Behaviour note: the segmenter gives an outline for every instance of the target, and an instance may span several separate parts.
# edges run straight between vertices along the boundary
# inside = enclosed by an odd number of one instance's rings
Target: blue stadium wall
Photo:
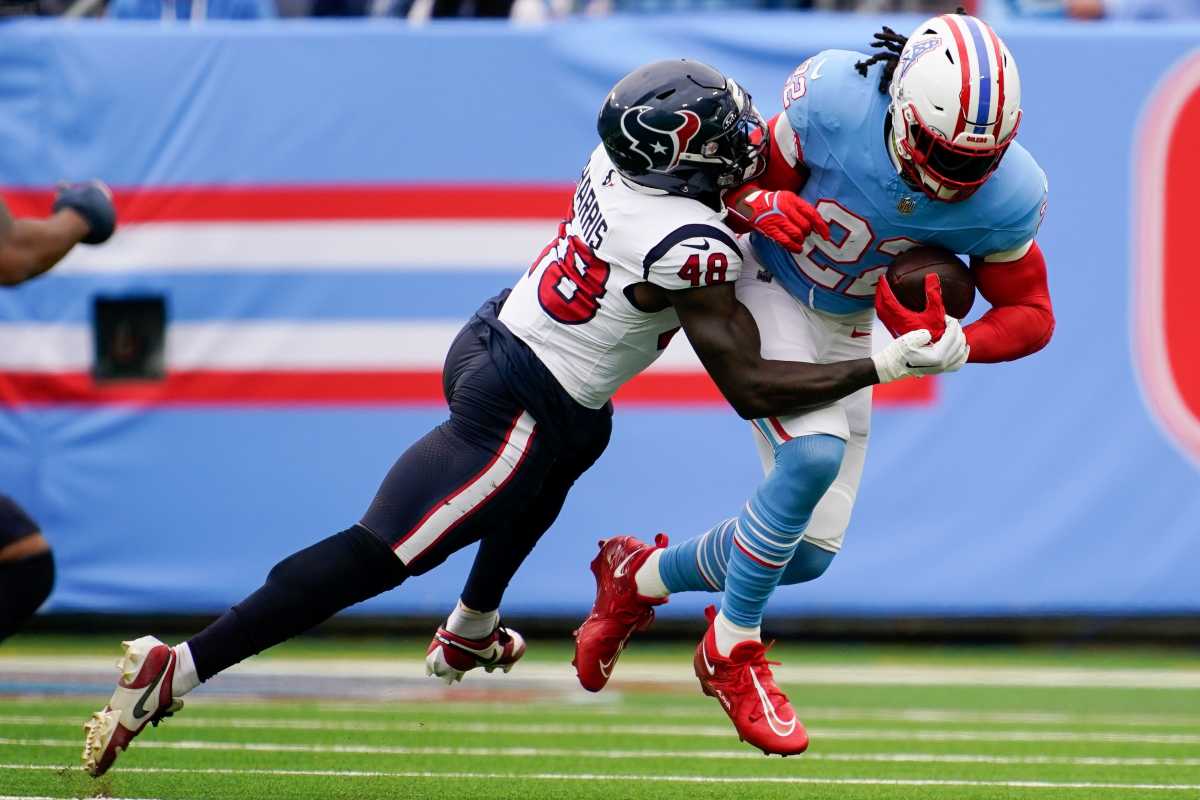
[[[859,502],[843,552],[822,580],[778,592],[771,613],[799,615],[1161,613],[1200,610],[1200,489],[1196,366],[1200,337],[1179,298],[1193,288],[1181,219],[1198,209],[1178,177],[1194,167],[1200,134],[1188,125],[1200,80],[1190,55],[1200,28],[1045,24],[1001,28],[1022,69],[1025,114],[1019,137],[1050,175],[1050,205],[1040,241],[1048,260],[1059,328],[1047,350],[1018,364],[969,367],[916,399],[879,406]],[[916,20],[861,16],[705,16],[577,21],[527,28],[471,23],[427,26],[302,22],[165,27],[155,24],[13,22],[0,25],[0,184],[15,207],[36,207],[57,179],[102,175],[125,196],[220,197],[222,189],[291,187],[308,199],[285,227],[355,215],[333,208],[357,188],[388,187],[380,204],[433,187],[438,202],[483,185],[518,203],[526,186],[540,199],[537,210],[465,211],[498,228],[544,222],[546,241],[555,231],[544,197],[571,184],[594,144],[594,112],[610,85],[633,65],[683,55],[715,64],[749,87],[764,114],[776,113],[784,80],[800,61],[823,48],[862,49],[881,22],[905,29]],[[338,364],[327,365],[322,390],[198,391],[173,398],[136,388],[106,396],[65,353],[85,341],[94,296],[152,292],[167,297],[172,326],[356,323],[365,350],[419,348],[417,340],[370,342],[370,325],[401,331],[462,320],[488,295],[511,283],[532,258],[464,235],[447,249],[431,239],[413,252],[367,254],[368,269],[339,254],[327,265],[224,255],[208,267],[183,253],[138,253],[133,239],[113,251],[137,268],[93,255],[0,298],[0,486],[38,517],[59,554],[60,580],[49,610],[206,612],[219,610],[251,590],[279,557],[356,521],[395,455],[445,415],[430,389],[372,391],[370,367],[339,384]],[[660,386],[618,407],[610,451],[578,484],[562,515],[518,576],[505,602],[508,612],[580,614],[591,601],[589,563],[597,538],[620,532],[688,538],[738,509],[761,476],[748,427],[722,405],[671,396]],[[441,612],[452,605],[469,564],[470,553],[361,608],[371,612]],[[254,240],[269,248],[273,212],[256,213],[253,191],[224,210],[180,213],[261,226]],[[259,376],[296,359],[274,351],[243,359]],[[695,613],[708,597],[674,598],[666,613]],[[152,232],[157,206],[147,199],[134,226]],[[226,365],[238,356],[217,343],[211,357]],[[380,364],[404,363],[401,352],[377,354]],[[5,337],[25,349],[4,362]],[[349,250],[369,247],[346,233]]]

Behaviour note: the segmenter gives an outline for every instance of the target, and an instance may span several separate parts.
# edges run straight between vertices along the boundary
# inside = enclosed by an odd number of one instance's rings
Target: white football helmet
[[[1016,133],[1021,119],[1019,74],[1011,53],[989,25],[975,17],[962,14],[945,14],[923,22],[906,41],[890,84],[893,144],[904,174],[933,198],[955,202],[969,196],[993,174]]]

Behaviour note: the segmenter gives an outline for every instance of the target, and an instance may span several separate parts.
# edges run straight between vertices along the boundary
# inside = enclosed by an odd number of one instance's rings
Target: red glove
[[[912,331],[921,329],[928,330],[932,337],[931,342],[937,342],[946,331],[945,312],[939,276],[933,273],[925,275],[925,288],[926,302],[924,311],[915,312],[902,305],[895,296],[885,275],[878,280],[875,298],[875,305],[878,317],[892,335],[897,338]]]
[[[766,191],[755,189],[739,199],[748,207],[747,221],[757,231],[768,237],[790,251],[803,252],[805,239],[814,231],[824,238],[829,240],[830,232],[828,224],[814,207],[794,193],[787,191]]]

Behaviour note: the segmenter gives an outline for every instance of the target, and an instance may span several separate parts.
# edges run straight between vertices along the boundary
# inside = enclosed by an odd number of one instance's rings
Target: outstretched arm
[[[748,310],[737,299],[732,284],[672,292],[669,298],[679,317],[683,328],[699,358],[727,400],[741,417],[749,419],[793,414],[840,399],[864,387],[910,375],[955,370],[967,359],[966,344],[956,322],[937,344],[929,345],[928,331],[915,331],[895,341],[885,351],[868,358],[825,364],[763,360],[758,328]]]
[[[56,195],[53,215],[43,219],[14,219],[6,205],[0,200],[0,285],[13,286],[44,273],[60,261],[79,242],[99,244],[111,235],[115,225],[115,215],[109,190],[99,180],[87,183],[64,186]]]
[[[87,235],[89,229],[85,220],[73,210],[65,209],[45,219],[13,219],[7,208],[0,202],[0,285],[12,286],[39,275],[50,269]]]

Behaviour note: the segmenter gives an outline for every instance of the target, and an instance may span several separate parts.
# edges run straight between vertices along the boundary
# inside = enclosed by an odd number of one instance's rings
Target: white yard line
[[[252,769],[216,768],[205,769],[185,768],[143,768],[121,768],[121,774],[167,774],[356,778],[504,780],[506,784],[516,780],[579,782],[604,781],[699,784],[859,785],[872,786],[1022,788],[1034,789],[1129,790],[1200,791],[1200,784],[1169,784],[1147,783],[1020,781],[925,779],[831,778],[788,776],[708,776],[581,773],[517,773],[402,771]],[[0,770],[58,771],[63,767],[56,765],[0,764]]]
[[[1200,729],[1200,717],[1180,714],[1042,712],[1038,711],[1007,711],[983,712],[925,708],[870,709],[851,707],[815,707],[793,703],[802,720],[871,721],[933,723],[1065,725],[1093,725],[1127,727],[1179,727]],[[586,695],[595,702],[580,703],[542,700],[525,703],[485,700],[474,702],[428,700],[426,704],[436,704],[439,713],[479,715],[480,711],[507,713],[529,713],[532,706],[540,714],[579,714],[581,710],[594,715],[636,719],[643,717],[656,718],[711,718],[712,709],[688,703],[687,707],[652,705],[639,707],[635,701],[617,691],[598,695]],[[312,707],[316,711],[362,715],[409,713],[417,709],[408,700],[393,703],[315,702]],[[203,697],[205,709],[216,705],[257,706],[278,706],[279,700],[260,699],[228,700]]]
[[[174,729],[230,729],[311,730],[373,732],[433,732],[479,734],[572,735],[642,735],[688,737],[728,737],[734,734],[729,726],[675,726],[628,724],[600,725],[595,724],[449,723],[433,721],[381,722],[350,720],[276,719],[234,717],[212,718],[174,718],[167,723]],[[881,741],[969,742],[974,741],[1155,744],[1168,745],[1200,745],[1200,734],[1103,733],[1057,730],[1008,730],[988,731],[810,728],[813,739]],[[0,725],[76,725],[81,721],[73,717],[2,715]]]
[[[0,795],[0,800],[69,800],[69,798],[45,796],[27,795]],[[131,798],[111,797],[105,796],[104,800],[155,800],[152,798]]]
[[[1012,686],[1079,688],[1154,689],[1200,689],[1200,669],[1082,668],[1052,667],[1003,667],[924,665],[870,665],[848,664],[786,665],[773,670],[779,683],[835,685]],[[424,662],[412,659],[301,659],[265,658],[242,663],[230,669],[228,674],[285,677],[295,676],[354,679],[371,678],[411,679],[424,675]],[[0,657],[0,681],[9,673],[33,673],[48,681],[57,675],[85,673],[112,676],[114,657],[47,656]],[[534,662],[520,664],[509,678],[500,673],[471,675],[471,682],[500,685],[517,679],[555,686],[578,686],[574,670],[568,663]],[[689,683],[694,680],[689,660],[656,663],[623,663],[614,683]]]
[[[159,741],[141,739],[137,745],[138,749],[329,754],[530,758],[565,757],[580,759],[648,759],[751,760],[762,761],[760,752],[747,749],[732,751],[721,750],[587,749],[518,747],[493,748],[483,747],[417,747],[374,745],[320,745],[281,743],[194,741]],[[810,753],[803,756],[804,760],[855,763],[932,763],[1010,765],[1137,766],[1200,767],[1200,758],[1078,756],[1013,756],[986,754],[876,753]],[[81,743],[74,739],[32,738],[0,738],[0,747],[56,747],[78,749]]]

